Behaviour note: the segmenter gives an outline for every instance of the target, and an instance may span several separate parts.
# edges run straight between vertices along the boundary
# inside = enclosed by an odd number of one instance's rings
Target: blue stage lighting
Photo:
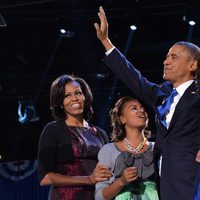
[[[31,103],[23,103],[20,101],[18,101],[18,121],[22,124],[29,122],[32,122],[40,120],[38,119],[40,118],[36,116],[36,111],[34,105]]]

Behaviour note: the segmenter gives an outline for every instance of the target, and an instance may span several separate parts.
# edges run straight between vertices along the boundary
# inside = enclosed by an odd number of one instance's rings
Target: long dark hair
[[[64,74],[55,79],[52,83],[50,91],[50,108],[52,112],[52,115],[54,119],[62,119],[66,117],[66,114],[63,108],[63,102],[64,98],[65,86],[67,83],[75,81],[75,82],[79,83],[80,86],[83,93],[85,97],[85,105],[83,113],[83,117],[85,120],[89,120],[92,117],[93,113],[93,109],[92,105],[93,97],[91,90],[89,86],[86,82],[86,81],[81,78],[73,76],[74,75],[68,75]]]
[[[115,142],[123,140],[125,137],[126,136],[125,125],[121,122],[120,117],[122,115],[124,108],[126,104],[127,103],[131,101],[136,101],[140,102],[139,100],[133,97],[127,96],[120,98],[115,104],[114,108],[110,110],[111,125],[113,129],[112,130],[111,138],[113,142]],[[146,138],[150,137],[151,132],[150,131],[146,126],[146,129],[144,131],[144,135]]]

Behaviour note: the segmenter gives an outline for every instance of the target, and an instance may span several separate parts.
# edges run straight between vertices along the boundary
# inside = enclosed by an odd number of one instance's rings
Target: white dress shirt
[[[166,115],[165,117],[166,117],[165,121],[166,119],[167,128],[168,128],[172,118],[173,114],[175,110],[175,108],[180,99],[186,90],[194,81],[195,80],[190,80],[180,85],[176,88],[174,89],[176,89],[178,93],[174,98],[174,100],[170,107],[169,111]],[[161,170],[162,160],[162,156],[160,156],[160,160],[158,164],[159,164],[159,174],[161,177]]]
[[[113,51],[115,47],[112,47],[111,49],[105,52],[106,56],[107,56]]]
[[[175,108],[180,99],[188,87],[192,84],[194,80],[190,80],[180,85],[176,88],[174,89],[176,89],[178,93],[174,98],[174,100],[170,107],[169,111],[166,115],[165,118],[166,116],[166,120],[167,128],[168,128],[172,118],[173,114],[175,110]]]

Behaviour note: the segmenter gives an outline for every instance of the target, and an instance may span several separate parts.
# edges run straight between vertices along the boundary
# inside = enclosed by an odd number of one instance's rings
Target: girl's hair
[[[60,76],[53,81],[51,86],[50,93],[50,108],[52,112],[52,115],[54,119],[62,119],[66,117],[66,114],[63,108],[63,103],[65,92],[65,86],[67,83],[75,81],[75,82],[79,83],[79,84],[84,96],[85,96],[85,104],[83,113],[83,117],[85,120],[89,120],[92,117],[93,113],[93,109],[92,105],[93,97],[91,90],[89,86],[82,78],[76,77],[72,75],[68,75],[64,74],[65,75]]]
[[[120,141],[124,139],[126,135],[125,126],[121,121],[120,118],[121,114],[122,115],[124,108],[126,104],[127,103],[131,101],[138,101],[138,99],[128,96],[127,96],[119,99],[115,104],[114,108],[110,110],[111,125],[113,129],[111,137],[114,142]],[[145,129],[144,131],[144,135],[145,137],[149,137],[151,133],[150,132],[149,130]]]

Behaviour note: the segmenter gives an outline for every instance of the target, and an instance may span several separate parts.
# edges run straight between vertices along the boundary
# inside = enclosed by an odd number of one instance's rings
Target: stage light
[[[67,39],[71,38],[75,36],[75,33],[69,30],[67,30],[63,28],[61,29],[60,30],[60,37],[63,38],[69,38]]]
[[[130,29],[134,31],[135,30],[137,30],[137,27],[135,25],[131,25],[130,28]]]
[[[39,117],[36,116],[36,111],[34,106],[33,103],[29,102],[24,102],[18,101],[18,121],[22,124],[29,122],[34,122],[39,120]]]
[[[191,20],[188,22],[190,26],[193,26],[197,23],[195,21]]]
[[[184,22],[187,22],[190,26],[194,26],[199,19],[199,13],[196,7],[192,6],[193,7],[189,7],[184,11],[183,18],[182,18]]]
[[[187,40],[188,42],[192,42],[193,34],[194,27],[199,20],[199,15],[198,8],[192,4],[192,1],[190,5],[188,5],[188,6],[184,12],[183,17],[183,21],[186,22],[186,23],[188,27],[188,31]]]
[[[64,29],[60,29],[61,34],[65,34],[66,32],[66,30]]]

